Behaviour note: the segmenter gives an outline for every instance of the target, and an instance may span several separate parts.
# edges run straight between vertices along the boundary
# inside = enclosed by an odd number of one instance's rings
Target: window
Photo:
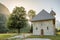
[[[44,22],[41,22],[41,26],[45,25],[44,24]]]
[[[41,22],[41,27],[43,25]]]
[[[36,31],[38,29],[36,26]]]
[[[49,29],[47,26],[47,31]]]

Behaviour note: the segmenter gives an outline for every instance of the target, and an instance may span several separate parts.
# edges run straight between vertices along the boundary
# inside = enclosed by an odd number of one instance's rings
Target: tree
[[[30,19],[30,20],[36,15],[34,10],[30,10],[28,11],[28,15]]]
[[[17,29],[18,31],[18,33],[20,33],[20,29],[27,26],[27,21],[26,16],[26,12],[24,7],[18,7],[14,8],[14,9],[12,13],[9,18],[8,22],[7,23],[7,27],[11,29]]]
[[[34,10],[29,10],[28,13],[29,20],[30,22],[32,18],[36,15]],[[33,30],[33,25],[31,23],[31,27],[30,31],[32,34]]]
[[[30,33],[31,32],[32,34],[33,30],[33,25],[31,25]]]

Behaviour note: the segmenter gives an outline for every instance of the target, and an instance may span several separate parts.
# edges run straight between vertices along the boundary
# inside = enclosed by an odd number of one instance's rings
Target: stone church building
[[[55,15],[56,15],[54,11],[52,9],[50,13],[49,13],[43,9],[42,11],[38,13],[39,14],[32,18],[34,19],[31,20],[33,27],[33,35],[55,35]]]

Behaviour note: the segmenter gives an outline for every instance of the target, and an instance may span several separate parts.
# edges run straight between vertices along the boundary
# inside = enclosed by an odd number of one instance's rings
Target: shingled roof
[[[46,20],[55,19],[55,17],[54,16],[50,14],[46,11],[43,9],[42,11],[38,13],[39,14],[34,17],[33,18],[31,21],[35,21]]]

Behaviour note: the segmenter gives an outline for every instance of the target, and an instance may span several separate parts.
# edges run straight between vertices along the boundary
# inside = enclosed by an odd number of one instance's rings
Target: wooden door
[[[41,29],[41,35],[44,35],[44,31],[45,30]]]

